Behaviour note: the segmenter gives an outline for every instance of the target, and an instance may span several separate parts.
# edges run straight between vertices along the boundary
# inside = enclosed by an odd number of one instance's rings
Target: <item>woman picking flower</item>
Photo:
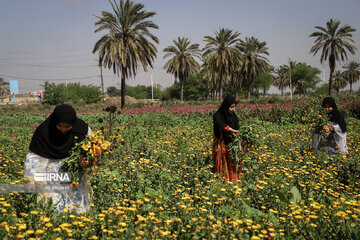
[[[235,112],[236,101],[232,96],[227,96],[218,110],[213,116],[214,131],[213,146],[213,159],[215,171],[222,174],[222,175],[226,180],[235,181],[240,180],[240,174],[237,170],[233,159],[230,157],[229,152],[228,144],[232,141],[232,136],[238,132],[239,126],[239,120]]]
[[[91,130],[87,124],[82,120],[77,118],[75,110],[69,105],[64,104],[56,107],[51,115],[36,129],[31,141],[25,163],[24,170],[24,177],[28,182],[39,183],[35,178],[42,174],[57,174],[61,172],[60,168],[63,161],[70,156],[70,152],[76,142],[82,141],[87,134],[91,134]],[[86,212],[89,208],[91,200],[92,192],[87,171],[85,171],[78,184],[66,190],[60,189],[48,189],[39,196],[40,198],[44,197],[51,198],[58,211],[62,211],[66,207],[70,209],[76,207],[78,211]],[[90,167],[85,158],[79,158],[79,166],[84,169]],[[52,183],[47,182],[48,185]]]
[[[322,101],[322,106],[328,115],[329,119],[331,123],[327,129],[325,126],[326,137],[322,138],[318,135],[314,135],[314,146],[316,151],[323,147],[327,147],[328,153],[333,155],[340,151],[343,155],[348,153],[346,141],[346,130],[347,132],[346,124],[342,115],[339,111],[335,102],[333,98],[327,97]]]

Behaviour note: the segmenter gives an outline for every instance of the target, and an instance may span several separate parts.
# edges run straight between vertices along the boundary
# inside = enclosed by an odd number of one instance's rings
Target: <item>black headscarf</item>
[[[36,129],[31,141],[29,149],[33,152],[43,157],[54,159],[60,159],[68,157],[70,151],[76,142],[79,142],[84,139],[88,131],[88,125],[81,119],[77,118],[75,110],[69,105],[63,104],[56,107],[51,115]],[[63,134],[55,127],[59,123],[67,123],[72,125],[72,129]]]
[[[322,107],[325,107],[323,106],[328,105],[332,107],[334,109],[328,114],[330,121],[337,123],[340,127],[343,132],[346,132],[347,130],[343,115],[340,113],[338,109],[334,99],[330,97],[326,97],[323,101],[322,103]]]
[[[234,113],[230,115],[228,110],[231,105],[237,103],[235,99],[236,98],[230,97],[232,96],[227,96],[224,100],[217,112],[213,115],[214,131],[215,136],[219,139],[223,136],[225,144],[229,144],[231,141],[231,135],[233,135],[229,132],[224,130],[224,129],[227,125],[236,130],[239,129],[239,120],[236,114]]]

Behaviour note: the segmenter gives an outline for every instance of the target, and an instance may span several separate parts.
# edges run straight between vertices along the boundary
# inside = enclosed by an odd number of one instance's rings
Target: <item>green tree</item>
[[[261,73],[260,73],[257,79],[255,86],[258,89],[262,89],[263,91],[263,96],[265,96],[267,91],[269,90],[274,81],[274,77],[272,73],[270,72],[263,72]]]
[[[194,73],[190,74],[184,83],[184,96],[183,94],[184,100],[193,100],[206,99],[208,96],[209,90],[207,81],[203,77],[204,72],[197,72],[199,73]],[[164,90],[163,99],[167,100],[171,98],[175,99],[180,97],[179,94],[180,87],[180,83],[179,82],[175,82],[172,86]]]
[[[233,33],[233,31],[229,29],[220,28],[219,31],[214,31],[215,37],[209,36],[204,36],[206,44],[203,50],[205,62],[210,73],[211,78],[218,82],[219,90],[219,99],[222,100],[222,93],[223,89],[224,81],[228,81],[231,75],[234,71],[237,65],[240,64],[240,56],[236,48],[236,43],[239,42],[239,38],[240,33],[236,32]],[[215,82],[213,86],[217,85]]]
[[[322,72],[318,69],[303,63],[302,63],[295,65],[292,75],[292,80],[295,84],[296,89],[298,92],[302,92],[304,95],[306,94],[308,89],[315,89],[317,84],[321,81],[318,75]]]
[[[240,71],[246,84],[248,88],[248,99],[250,99],[252,87],[255,85],[259,75],[260,74],[269,70],[270,66],[268,59],[263,55],[269,55],[267,45],[266,47],[266,42],[260,42],[257,38],[253,37],[247,38],[246,36],[245,40],[240,40],[240,43],[237,44],[237,49],[241,52],[242,56],[241,61],[242,59],[242,64],[238,66],[240,66]]]
[[[163,58],[171,57],[171,59],[165,63],[164,67],[167,71],[167,73],[175,74],[175,78],[178,78],[180,83],[180,100],[183,101],[183,87],[185,79],[189,76],[190,73],[198,72],[200,71],[200,67],[199,63],[195,59],[195,57],[201,59],[201,53],[199,49],[199,44],[191,44],[189,38],[182,38],[178,37],[178,40],[173,40],[174,46],[169,46],[162,51],[166,53]]]
[[[95,32],[106,31],[107,33],[97,41],[93,49],[93,53],[99,52],[99,65],[105,67],[112,68],[115,74],[119,75],[121,72],[121,107],[125,107],[126,83],[126,78],[135,76],[140,65],[146,72],[149,65],[152,69],[152,62],[156,56],[157,50],[155,46],[152,42],[159,43],[158,38],[150,32],[150,29],[158,29],[158,26],[149,19],[157,13],[153,12],[148,12],[144,10],[144,4],[136,3],[130,0],[121,0],[118,4],[113,0],[109,0],[113,12],[102,11],[101,16],[95,16],[99,19],[95,23],[96,28]]]
[[[333,87],[336,91],[337,95],[338,95],[340,89],[342,89],[346,87],[347,83],[347,81],[344,76],[344,73],[339,71],[339,70],[334,72],[333,81]]]
[[[321,64],[324,60],[329,60],[330,73],[329,76],[329,89],[328,94],[331,95],[333,85],[332,80],[334,71],[336,67],[336,61],[347,59],[347,54],[346,50],[355,55],[356,46],[350,43],[354,43],[354,41],[352,38],[352,32],[357,31],[348,25],[343,26],[339,27],[341,21],[334,19],[330,19],[326,24],[326,28],[319,26],[314,27],[321,31],[313,32],[309,37],[316,37],[315,44],[310,50],[311,54],[316,55],[319,50],[321,50],[321,55],[320,60]]]
[[[352,84],[356,82],[360,79],[360,65],[359,63],[354,61],[351,61],[344,66],[342,67],[346,70],[343,72],[344,76],[344,77],[350,85],[350,93],[352,90]]]
[[[1,96],[3,96],[9,93],[9,82],[6,82],[4,78],[0,77],[0,90]]]

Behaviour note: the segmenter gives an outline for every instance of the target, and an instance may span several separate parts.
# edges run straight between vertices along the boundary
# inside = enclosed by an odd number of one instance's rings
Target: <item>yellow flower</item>
[[[337,216],[341,218],[343,218],[347,217],[347,213],[343,212],[344,211],[340,211],[336,213],[336,217]]]
[[[49,228],[53,226],[53,224],[49,222],[44,225],[48,228]]]
[[[195,217],[195,218],[190,219],[194,222],[197,222],[198,220],[199,219]]]
[[[128,226],[127,225],[125,222],[121,222],[120,221],[119,226],[124,227]]]
[[[34,232],[34,230],[27,230],[25,233],[29,235],[33,234]]]
[[[138,221],[146,221],[146,219],[142,216],[138,214],[137,217],[138,217]]]
[[[35,234],[40,235],[44,233],[44,230],[40,229],[37,229],[35,233]]]

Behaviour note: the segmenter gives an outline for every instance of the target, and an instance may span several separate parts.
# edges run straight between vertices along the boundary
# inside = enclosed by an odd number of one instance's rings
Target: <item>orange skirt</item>
[[[228,147],[227,147],[222,139],[218,139],[218,138],[214,136],[213,141],[213,146],[212,150],[213,154],[213,160],[215,171],[215,172],[220,173],[225,180],[235,182],[240,182],[241,178],[242,164],[235,165],[234,161],[230,156]]]

